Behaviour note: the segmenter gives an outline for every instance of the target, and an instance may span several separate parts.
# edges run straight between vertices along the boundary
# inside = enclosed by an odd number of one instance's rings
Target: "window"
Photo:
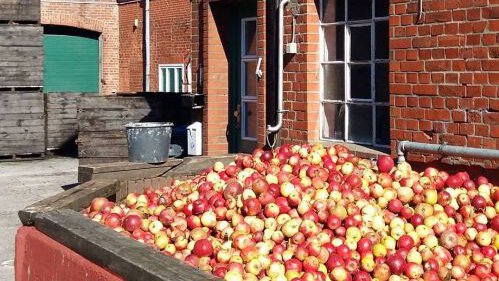
[[[183,77],[184,73],[182,64],[171,64],[167,65],[159,65],[159,92],[172,92],[176,93],[184,91],[183,86]]]
[[[327,140],[337,140],[375,146],[387,146],[389,142],[389,105],[388,82],[388,0],[321,0],[321,81],[322,85],[321,94],[321,138]]]

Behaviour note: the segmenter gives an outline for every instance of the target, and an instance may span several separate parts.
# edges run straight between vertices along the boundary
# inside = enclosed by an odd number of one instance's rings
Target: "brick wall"
[[[120,45],[119,58],[120,62],[119,66],[120,76],[119,92],[135,92],[143,90],[143,17],[142,4],[139,2],[133,2],[131,3],[125,3],[119,6]],[[135,20],[137,20],[138,25],[135,27]]]
[[[158,74],[159,73],[158,64],[184,64],[189,62],[191,51],[191,1],[187,0],[152,0],[150,3],[150,39],[151,45],[150,91],[159,91]],[[143,2],[126,2],[121,4],[119,10],[120,42],[122,47],[120,51],[120,72],[121,78],[120,87],[120,91],[124,92],[133,91],[141,91],[143,82],[143,30],[144,26],[143,15]],[[138,20],[138,25],[134,26],[135,20]]]
[[[315,142],[319,140],[319,128],[320,124],[319,119],[320,98],[319,61],[320,57],[319,26],[319,1],[309,0],[299,0],[300,11],[296,19],[296,41],[298,44],[298,53],[294,55],[285,55],[284,60],[284,82],[283,86],[284,94],[284,109],[289,111],[284,114],[283,127],[281,134],[281,138],[284,143],[292,143]],[[289,11],[285,13],[285,43],[291,42],[292,27],[292,17]]]
[[[390,7],[390,60],[391,148],[394,153],[397,140],[408,140],[420,142],[498,149],[499,134],[499,0],[466,0],[424,1],[424,15],[421,23],[416,23],[417,2],[406,0],[392,0]],[[409,154],[409,161],[437,161],[437,156]],[[468,159],[472,163],[477,163],[485,167],[498,167],[498,162]],[[461,159],[449,159],[443,159],[443,163],[462,164],[470,163]]]
[[[203,83],[202,88],[205,95],[205,106],[203,114],[203,153],[207,155],[220,155],[228,153],[228,143],[226,138],[226,134],[228,121],[229,79],[228,68],[228,59],[224,50],[223,43],[228,44],[223,39],[224,26],[228,24],[221,15],[222,12],[228,12],[220,8],[213,7],[208,1],[202,1],[202,18],[203,30],[202,41]]]
[[[73,27],[95,31],[101,33],[101,82],[101,94],[106,95],[118,90],[119,82],[119,37],[118,14],[118,6],[115,0],[110,0],[90,1],[83,3],[80,1],[74,1],[75,3],[50,0],[41,0],[41,23],[45,25],[59,25]]]

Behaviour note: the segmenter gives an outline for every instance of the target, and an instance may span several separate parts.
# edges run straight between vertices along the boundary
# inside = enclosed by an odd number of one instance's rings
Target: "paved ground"
[[[17,216],[17,211],[28,205],[50,196],[54,195],[64,190],[64,188],[77,182],[77,176],[78,160],[73,158],[56,157],[50,159],[34,161],[6,162],[0,162],[0,232],[2,237],[0,245],[0,281],[7,281],[14,280],[14,245],[16,229],[20,226],[20,222]]]

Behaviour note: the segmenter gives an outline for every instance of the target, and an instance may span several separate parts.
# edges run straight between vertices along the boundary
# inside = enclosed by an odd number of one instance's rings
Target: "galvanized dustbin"
[[[155,163],[162,163],[167,161],[169,153],[173,123],[147,122],[142,123],[130,123],[126,125],[128,145],[128,157],[130,162]]]

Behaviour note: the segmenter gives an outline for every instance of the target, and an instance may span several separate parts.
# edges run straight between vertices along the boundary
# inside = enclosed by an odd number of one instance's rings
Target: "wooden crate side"
[[[77,107],[77,101],[82,94],[83,93],[45,93],[45,104],[47,128],[47,149],[59,149],[69,145],[74,144],[78,136]]]
[[[177,111],[173,111],[168,109],[174,107],[177,98],[173,95],[154,94],[150,95],[128,96],[82,96],[78,99],[77,106],[77,115],[79,134],[77,142],[78,146],[78,153],[81,162],[87,164],[109,162],[109,158],[118,159],[116,158],[127,159],[128,153],[125,125],[131,122],[170,122],[175,121],[175,115],[182,115]]]
[[[20,25],[0,24],[0,88],[19,87],[43,87],[43,27],[38,25]]]
[[[26,22],[40,22],[40,0],[2,0],[0,3],[0,21]]]
[[[38,154],[45,152],[45,120],[43,100],[43,93],[39,92],[22,92],[17,91],[13,92],[0,92],[0,155],[21,155],[33,153]]]

